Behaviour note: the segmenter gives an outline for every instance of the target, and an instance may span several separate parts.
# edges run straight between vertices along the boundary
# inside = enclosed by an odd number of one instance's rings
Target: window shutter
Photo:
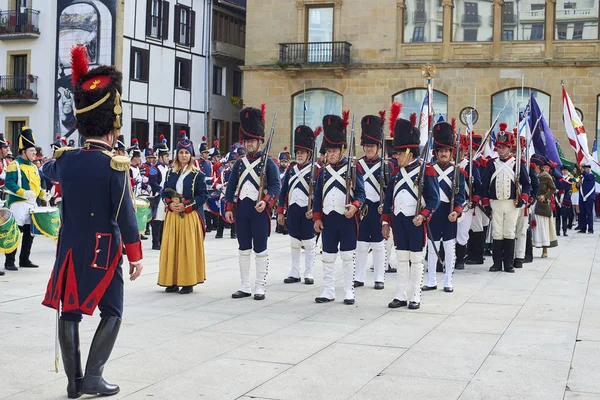
[[[146,36],[151,36],[152,24],[152,1],[148,0],[147,3],[146,25]]]
[[[162,18],[162,29],[161,36],[163,40],[167,40],[169,35],[169,2],[167,1],[163,1]]]
[[[147,82],[149,79],[149,51],[145,51],[143,54],[142,61],[142,79]]]
[[[130,80],[136,79],[135,78],[135,56],[136,52],[134,48],[130,48]]]
[[[192,10],[191,10],[188,15],[189,15],[188,28],[189,26],[188,32],[189,30],[189,46],[194,48],[195,44],[195,30],[196,12]]]
[[[180,6],[176,5],[175,8],[175,12],[174,25],[175,23],[174,30],[174,39],[175,43],[179,43],[180,37],[180,16],[181,12],[180,10]]]

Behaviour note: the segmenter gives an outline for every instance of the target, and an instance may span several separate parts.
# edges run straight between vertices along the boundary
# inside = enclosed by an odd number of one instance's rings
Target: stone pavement
[[[395,295],[395,274],[388,275],[385,290],[377,292],[369,287],[357,289],[357,303],[353,306],[342,305],[341,281],[337,280],[338,300],[333,304],[316,304],[313,299],[321,293],[321,262],[316,262],[316,285],[282,284],[289,268],[288,237],[273,233],[269,244],[271,263],[266,301],[229,298],[238,287],[237,242],[228,238],[215,240],[213,231],[206,241],[208,280],[191,295],[167,294],[157,286],[158,252],[149,250],[149,241],[144,242],[146,254],[144,274],[136,282],[126,282],[126,305],[121,334],[104,374],[107,380],[121,385],[121,392],[113,398],[144,399],[466,399],[600,399],[600,260],[598,235],[570,233],[569,237],[559,237],[560,247],[549,250],[549,259],[538,258],[542,250],[535,249],[536,260],[514,274],[486,272],[491,262],[455,273],[455,293],[449,294],[439,291],[423,293],[422,310],[388,309],[387,304]],[[55,313],[40,305],[53,260],[53,241],[36,237],[33,260],[43,266],[38,270],[23,270],[0,277],[0,399],[66,399],[64,372],[53,372]],[[83,362],[99,318],[95,316],[81,323]]]

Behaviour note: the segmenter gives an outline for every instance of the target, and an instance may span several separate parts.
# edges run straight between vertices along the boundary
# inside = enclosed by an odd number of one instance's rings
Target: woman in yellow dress
[[[163,241],[161,247],[159,267],[158,285],[166,287],[165,292],[185,294],[193,292],[193,286],[204,282],[206,275],[205,269],[204,238],[203,206],[208,198],[208,193],[205,182],[205,175],[195,167],[193,162],[194,152],[193,144],[182,130],[181,138],[176,147],[176,154],[173,167],[167,174],[164,189],[161,197],[167,208],[163,231]]]

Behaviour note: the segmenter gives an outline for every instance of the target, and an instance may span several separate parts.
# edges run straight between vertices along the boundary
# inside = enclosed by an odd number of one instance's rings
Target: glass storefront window
[[[598,39],[599,27],[599,0],[558,0],[556,4],[555,25],[555,40],[575,40]]]
[[[453,10],[453,36],[452,40],[458,42],[481,42],[492,41],[493,35],[493,2],[484,0],[472,0],[463,2],[457,1]]]
[[[304,124],[314,129],[318,126],[322,125],[322,117],[328,114],[332,114],[341,115],[343,97],[339,94],[335,92],[327,90],[315,89],[317,90],[307,90],[305,95],[303,91],[293,96],[293,123],[292,130],[299,125]],[[319,146],[322,141],[322,133],[317,139]],[[304,111],[304,104],[306,104],[306,111]]]
[[[443,8],[437,0],[406,0],[404,36],[404,42],[408,43],[429,42],[442,42],[442,35],[438,34],[443,30]]]
[[[518,0],[516,1],[505,1],[503,11],[503,19],[502,36],[503,40],[528,41],[539,41],[544,40],[545,12],[545,0]]]
[[[402,103],[402,108],[400,117],[408,120],[411,113],[417,113],[417,120],[420,115],[422,107],[426,94],[426,89],[410,89],[394,95],[393,100]],[[448,96],[441,92],[434,90],[433,97],[433,107],[435,114],[435,120],[434,122],[438,120],[441,115],[447,121],[448,100]]]
[[[517,106],[518,102],[521,102],[519,109],[521,112],[524,111],[528,103],[532,92],[547,122],[550,123],[550,96],[533,88],[524,88],[522,98],[521,95],[521,88],[516,89],[509,89],[492,95],[492,119],[494,119],[506,104],[509,99],[511,99],[499,120],[499,122],[506,122],[509,128],[516,126],[517,118]],[[514,97],[512,92],[516,92]]]

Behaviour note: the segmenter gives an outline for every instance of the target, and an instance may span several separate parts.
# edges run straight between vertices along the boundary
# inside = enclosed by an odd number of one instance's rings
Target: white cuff
[[[390,224],[386,221],[382,221],[382,225],[388,225]]]

